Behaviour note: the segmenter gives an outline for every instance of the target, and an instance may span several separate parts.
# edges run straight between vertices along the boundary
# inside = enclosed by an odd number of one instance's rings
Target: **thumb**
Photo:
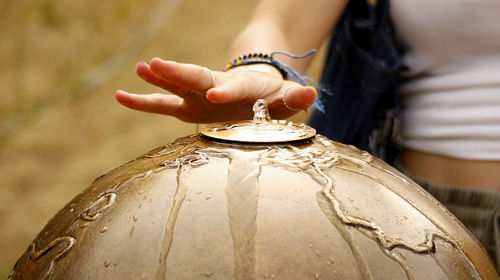
[[[288,109],[294,111],[298,111],[303,110],[307,108],[313,104],[317,96],[316,88],[309,86],[304,87],[302,86],[292,86],[284,88],[282,98],[284,106]]]

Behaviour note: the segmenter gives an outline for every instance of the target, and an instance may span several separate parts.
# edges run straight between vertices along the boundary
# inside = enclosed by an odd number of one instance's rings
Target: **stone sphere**
[[[158,148],[122,165],[98,178],[51,219],[17,262],[8,279],[426,279],[498,279],[495,267],[479,243],[449,211],[416,184],[395,169],[364,151],[329,140],[319,135],[268,143],[264,141],[236,142],[229,139],[195,134]],[[214,125],[210,131],[238,130],[239,124]],[[279,131],[296,132],[295,124],[281,120]]]

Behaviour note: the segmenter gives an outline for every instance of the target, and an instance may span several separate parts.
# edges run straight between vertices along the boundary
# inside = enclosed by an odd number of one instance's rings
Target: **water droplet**
[[[149,170],[144,174],[144,178],[146,178],[150,176],[152,173],[153,175],[153,170]]]
[[[319,279],[320,277],[320,275],[317,271],[314,275],[314,279]]]
[[[107,260],[104,261],[104,266],[107,267],[109,267],[111,263]]]
[[[211,197],[212,196],[208,195],[205,197],[205,200],[209,200]]]
[[[136,222],[138,218],[137,219],[137,215],[134,215],[132,218],[134,222]]]
[[[205,277],[210,278],[213,274],[213,272],[206,272],[204,273]]]
[[[316,250],[315,253],[318,257],[321,257],[320,251],[318,250]]]
[[[108,230],[107,226],[104,226],[100,231],[100,233],[103,233],[107,231]]]

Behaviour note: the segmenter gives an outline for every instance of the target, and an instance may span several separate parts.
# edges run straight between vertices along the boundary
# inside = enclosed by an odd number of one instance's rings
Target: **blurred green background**
[[[257,1],[147,0],[70,1],[56,0],[0,0],[0,275],[5,280],[16,261],[49,219],[66,203],[89,185],[93,179],[124,162],[177,138],[197,132],[195,125],[184,123],[172,117],[135,112],[119,105],[114,99],[114,91],[119,88],[142,93],[163,92],[147,84],[135,75],[135,64],[141,60],[147,61],[156,56],[172,60],[197,64],[218,70],[228,62],[225,55],[232,39],[247,22]],[[317,79],[321,61],[321,54],[315,58],[309,76]],[[307,116],[300,112],[293,120],[303,122]]]

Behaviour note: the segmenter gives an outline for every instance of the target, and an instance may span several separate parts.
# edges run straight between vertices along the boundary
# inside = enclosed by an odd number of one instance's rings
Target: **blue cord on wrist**
[[[222,71],[224,72],[237,67],[246,65],[255,64],[261,63],[270,65],[276,68],[280,72],[282,76],[285,80],[291,77],[304,86],[308,85],[307,84],[306,77],[301,75],[292,67],[286,64],[275,58],[275,55],[284,55],[293,58],[297,59],[301,59],[309,56],[315,53],[317,49],[313,49],[302,55],[296,55],[283,51],[274,51],[269,54],[257,53],[252,53],[239,57],[228,64],[226,66]],[[319,98],[317,98],[312,106],[317,110],[324,113],[324,106]],[[329,94],[332,92],[321,87],[319,90],[324,91]]]
[[[282,62],[274,57],[276,55],[285,55],[289,57],[299,59],[304,58],[315,53],[317,49],[314,49],[302,55],[297,55],[291,54],[287,52],[281,51],[273,51],[270,55],[261,53],[253,53],[242,56],[235,59],[225,67],[222,71],[227,71],[234,68],[245,65],[255,64],[262,63],[270,65],[275,67],[281,74],[284,79],[291,77],[295,78],[297,81],[303,85],[308,85],[304,77],[299,74],[290,66]]]

